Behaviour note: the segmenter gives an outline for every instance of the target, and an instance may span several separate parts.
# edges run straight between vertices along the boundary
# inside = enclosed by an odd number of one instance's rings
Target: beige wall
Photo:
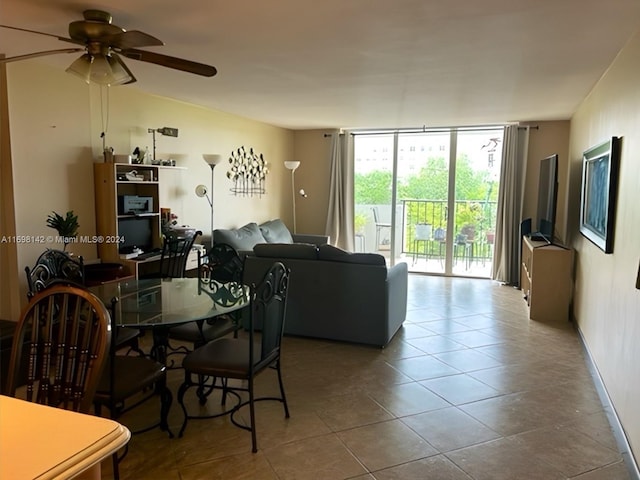
[[[179,223],[194,226],[205,232],[210,231],[210,211],[206,199],[197,197],[193,191],[198,184],[211,185],[211,170],[202,158],[202,153],[220,153],[227,159],[232,150],[245,146],[263,154],[269,164],[265,195],[250,197],[233,196],[230,191],[231,183],[226,177],[229,163],[223,162],[215,168],[214,202],[215,227],[239,226],[251,221],[261,222],[279,216],[292,227],[290,179],[283,163],[294,156],[294,135],[292,131],[228,114],[141,93],[134,85],[106,89],[101,93],[100,87],[87,85],[61,70],[31,61],[8,64],[7,69],[14,194],[17,234],[29,237],[48,236],[56,233],[45,225],[47,215],[53,210],[62,213],[72,209],[79,217],[81,235],[95,235],[93,179],[93,161],[102,161],[102,142],[100,135],[106,125],[107,111],[100,104],[109,105],[106,145],[114,147],[116,153],[129,154],[136,146],[152,148],[152,138],[146,129],[168,126],[180,129],[178,138],[156,135],[157,158],[174,157],[182,169],[161,172],[161,206],[171,208],[179,217]],[[23,272],[25,266],[31,265],[45,248],[59,248],[63,245],[46,243],[18,245],[16,252],[23,295],[26,283]],[[97,258],[96,245],[76,243],[68,249],[90,261]]]
[[[621,53],[590,95],[579,107],[571,122],[569,199],[568,225],[576,255],[574,313],[589,350],[595,362],[637,458],[640,453],[640,356],[640,291],[635,288],[640,252],[640,212],[638,187],[640,183],[640,100],[640,34],[637,34]],[[621,161],[617,210],[616,215],[614,252],[607,255],[578,233],[582,152],[613,136],[622,137]]]
[[[566,243],[566,217],[565,202],[567,191],[567,183],[569,163],[568,153],[569,133],[569,121],[543,121],[530,123],[538,128],[530,129],[528,157],[523,204],[523,219],[531,218],[535,220],[537,207],[537,195],[540,161],[553,154],[558,154],[558,201],[556,217],[555,235],[562,243]],[[536,226],[531,227],[536,231]]]

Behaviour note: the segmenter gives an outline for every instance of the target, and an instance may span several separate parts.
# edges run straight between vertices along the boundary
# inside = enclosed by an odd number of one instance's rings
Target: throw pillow
[[[320,260],[324,260],[355,264],[378,265],[384,266],[386,263],[384,256],[373,253],[351,253],[341,249],[332,245],[327,244],[319,246],[318,259]]]
[[[261,232],[257,224],[252,222],[238,229],[218,229],[214,230],[214,243],[225,243],[231,246],[237,251],[251,251],[255,245],[259,243],[265,243],[266,241]]]
[[[293,243],[292,235],[284,223],[279,218],[260,224],[260,230],[263,236],[268,243]]]

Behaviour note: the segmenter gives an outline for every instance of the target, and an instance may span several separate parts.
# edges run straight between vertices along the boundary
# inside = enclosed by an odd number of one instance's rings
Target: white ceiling
[[[128,59],[125,61],[138,80],[137,84],[112,88],[134,88],[293,129],[326,128],[389,128],[489,124],[515,121],[568,119],[640,25],[640,2],[636,0],[379,0],[110,0],[106,1],[50,0],[1,0],[0,23],[67,37],[68,22],[82,19],[82,11],[88,8],[107,10],[113,15],[113,23],[128,30],[137,29],[160,38],[166,45],[146,49],[216,66],[219,73],[216,77],[206,78]],[[70,46],[47,36],[0,29],[0,52],[10,56]],[[65,69],[79,54],[63,54],[24,61],[50,63]]]

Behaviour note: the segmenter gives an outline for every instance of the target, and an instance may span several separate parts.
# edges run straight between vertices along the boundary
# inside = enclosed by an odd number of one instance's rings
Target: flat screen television
[[[545,241],[549,243],[553,243],[554,237],[557,203],[558,177],[558,155],[554,154],[543,159],[540,163],[540,169],[538,187],[538,191],[537,214],[536,218],[538,231],[530,236],[534,239]]]
[[[119,253],[124,254],[132,253],[136,247],[145,252],[151,250],[153,246],[153,233],[152,222],[156,221],[156,217],[137,216],[139,217],[121,218],[118,221],[118,231],[121,241],[119,245]]]

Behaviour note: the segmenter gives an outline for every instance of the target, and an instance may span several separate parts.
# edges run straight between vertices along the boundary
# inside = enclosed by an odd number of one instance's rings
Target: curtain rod
[[[375,135],[399,133],[441,133],[448,132],[455,130],[464,132],[473,131],[477,132],[495,130],[509,125],[495,125],[497,126],[473,127],[443,127],[430,129],[426,127],[422,129],[397,129],[381,130],[359,131],[348,132],[352,135]],[[528,128],[538,130],[540,126],[536,125],[529,125],[527,126],[518,126],[519,129]],[[324,137],[330,137],[333,135],[325,133]],[[343,135],[345,133],[339,133],[339,135]]]

